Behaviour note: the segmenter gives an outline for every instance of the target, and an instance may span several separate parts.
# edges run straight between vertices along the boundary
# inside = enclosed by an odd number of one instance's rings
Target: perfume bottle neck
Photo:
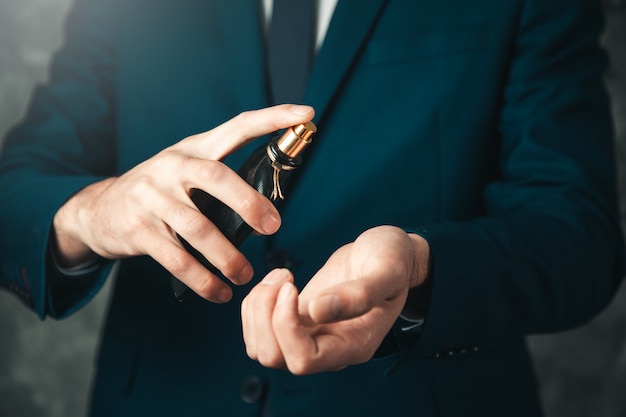
[[[266,148],[267,154],[270,160],[272,165],[275,169],[282,170],[292,170],[297,168],[301,164],[302,158],[299,154],[294,157],[292,157],[282,151],[280,147],[279,148],[277,138],[269,142]]]
[[[294,170],[300,165],[302,159],[301,155],[304,150],[311,142],[312,136],[317,130],[315,125],[311,122],[297,125],[288,129],[278,138],[270,141],[266,148],[267,155],[270,161],[273,169],[273,190],[270,198],[274,201],[279,198],[284,199],[281,187],[281,172]]]

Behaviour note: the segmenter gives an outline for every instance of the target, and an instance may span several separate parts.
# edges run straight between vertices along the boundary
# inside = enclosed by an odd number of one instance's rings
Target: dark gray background
[[[42,322],[20,304],[16,297],[0,291],[0,417],[19,416],[76,417],[84,415],[99,332],[109,292],[108,284],[91,304],[70,318],[62,321],[46,320]],[[611,417],[626,416],[626,284],[609,308],[589,324],[579,329],[556,335],[532,336],[530,342],[541,384],[542,394],[548,417]],[[34,83],[44,81],[50,54],[62,42],[61,22],[72,0],[0,0],[0,136],[19,119],[23,113]],[[612,66],[606,78],[614,103],[622,196],[622,220],[626,225],[626,3],[622,0],[607,1],[608,27],[603,41],[612,57]]]

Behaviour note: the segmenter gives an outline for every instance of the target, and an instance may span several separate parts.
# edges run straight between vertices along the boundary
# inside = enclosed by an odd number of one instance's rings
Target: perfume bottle
[[[259,192],[267,197],[278,207],[279,202],[285,198],[283,192],[293,171],[299,167],[302,161],[301,155],[304,150],[311,142],[313,133],[317,130],[315,125],[311,121],[288,128],[280,137],[273,138],[269,143],[258,148],[246,160],[237,172],[249,184]],[[225,204],[208,194],[200,190],[193,190],[191,198],[201,212],[214,223],[223,234],[236,247],[240,246],[253,230],[240,216]],[[204,266],[214,274],[219,275],[219,271],[199,252],[181,237],[177,236],[185,248],[190,253]],[[171,283],[173,292],[176,299],[182,301],[191,292],[187,286],[176,278],[172,276]]]

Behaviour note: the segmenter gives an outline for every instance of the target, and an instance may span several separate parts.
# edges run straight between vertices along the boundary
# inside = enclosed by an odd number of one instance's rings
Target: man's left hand
[[[299,295],[293,283],[293,276],[289,270],[275,269],[253,288],[242,304],[242,324],[247,353],[251,358],[270,368],[282,368],[299,375],[338,370],[350,365],[366,362],[372,357],[404,307],[409,288],[421,285],[429,274],[429,246],[423,238],[391,226],[381,226],[367,230],[354,241],[338,249],[312,278]]]

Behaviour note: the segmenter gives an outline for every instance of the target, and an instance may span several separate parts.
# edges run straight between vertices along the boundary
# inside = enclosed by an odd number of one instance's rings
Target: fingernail
[[[331,321],[336,319],[340,317],[342,310],[341,304],[338,296],[331,294],[320,297],[316,301],[316,305],[317,309],[323,312],[322,316],[324,321]]]
[[[291,297],[291,294],[293,290],[293,287],[291,283],[286,283],[280,288],[279,292],[276,305],[278,306],[287,303]]]
[[[267,234],[271,234],[277,231],[280,226],[281,222],[280,218],[275,213],[269,212],[265,214],[262,220],[262,226],[263,232]]]
[[[303,105],[292,105],[290,109],[290,111],[294,114],[301,116],[303,116],[311,112],[312,111],[312,107]]]
[[[284,273],[281,269],[273,269],[261,282],[262,284],[269,285],[274,285],[278,283],[282,282],[285,280]]]

